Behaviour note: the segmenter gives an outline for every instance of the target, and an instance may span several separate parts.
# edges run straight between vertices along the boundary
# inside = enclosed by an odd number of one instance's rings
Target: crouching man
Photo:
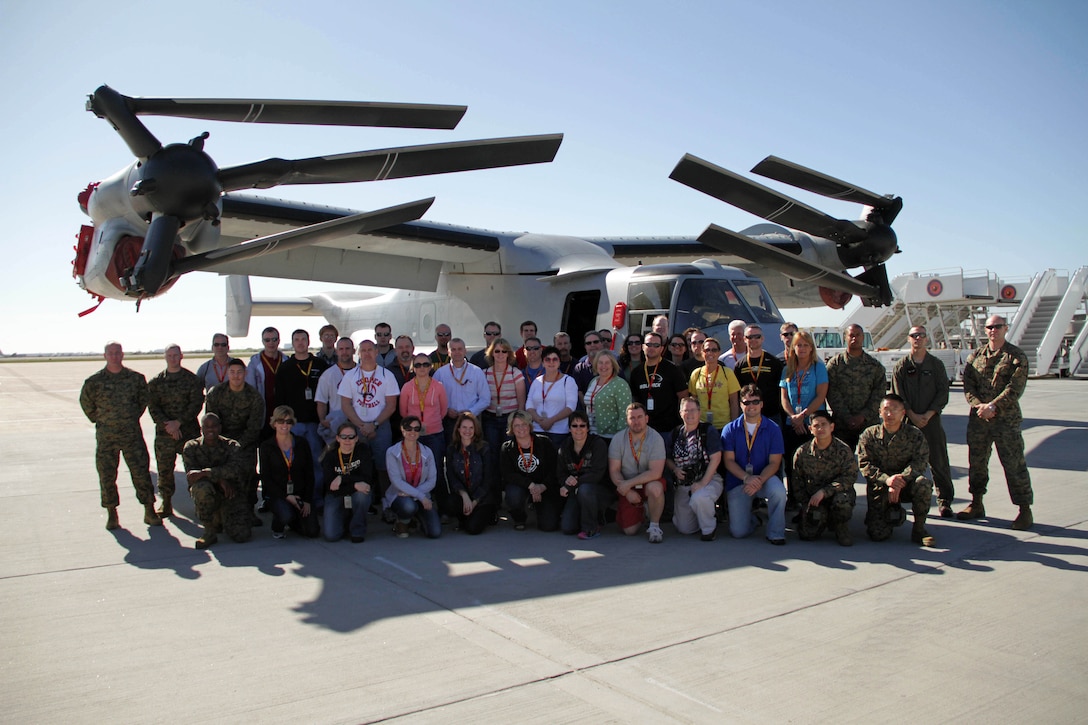
[[[830,414],[823,409],[812,413],[809,429],[814,438],[803,444],[794,454],[793,472],[796,482],[795,489],[803,508],[798,533],[802,540],[815,540],[826,529],[832,529],[840,546],[852,546],[849,524],[856,501],[854,486],[859,472],[854,450],[833,435],[835,426]]]
[[[883,398],[880,407],[881,424],[872,426],[863,431],[858,444],[858,458],[860,469],[867,482],[868,512],[866,518],[867,533],[872,540],[881,541],[890,538],[893,528],[905,522],[906,517],[902,502],[910,502],[914,518],[911,540],[925,546],[934,546],[935,540],[925,529],[925,522],[930,508],[933,483],[923,475],[928,465],[928,445],[922,432],[913,426],[904,425],[906,410],[905,401],[899,395],[889,394]]]
[[[223,531],[237,543],[248,541],[251,535],[251,511],[245,491],[250,469],[248,461],[238,442],[220,435],[222,427],[219,417],[213,413],[208,413],[201,420],[201,436],[186,443],[182,453],[189,489],[199,520],[205,531],[195,544],[196,549],[205,549],[217,542],[217,532]]]

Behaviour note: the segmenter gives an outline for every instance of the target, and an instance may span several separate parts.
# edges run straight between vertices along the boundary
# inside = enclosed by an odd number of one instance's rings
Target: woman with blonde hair
[[[319,527],[314,499],[314,472],[310,446],[304,439],[294,435],[291,431],[296,422],[294,411],[290,406],[282,405],[275,408],[269,422],[275,434],[259,446],[259,470],[262,487],[273,516],[272,535],[274,539],[285,539],[287,526],[309,539],[319,535]]]
[[[829,383],[826,365],[820,358],[812,334],[806,330],[797,330],[790,343],[782,378],[780,382],[783,417],[784,458],[789,494],[788,506],[791,510],[800,503],[795,500],[792,473],[794,452],[804,443],[812,437],[808,429],[810,415],[817,410],[826,409],[825,402]]]
[[[506,438],[507,420],[510,413],[524,409],[526,400],[526,383],[522,372],[515,365],[513,348],[505,338],[498,338],[491,343],[486,356],[489,366],[485,373],[485,377],[490,393],[490,403],[481,415],[484,431],[484,436],[488,443],[494,470],[498,470],[500,449]]]
[[[602,438],[607,446],[614,435],[626,428],[626,408],[632,401],[631,389],[627,381],[620,377],[620,364],[609,350],[602,350],[593,358],[593,367],[597,374],[590,382],[583,398],[583,402],[589,423],[589,432]]]
[[[512,439],[503,443],[500,455],[500,470],[507,508],[514,523],[515,530],[525,530],[530,500],[537,514],[537,526],[542,531],[554,531],[559,528],[562,505],[556,473],[557,455],[555,446],[545,434],[532,432],[533,417],[525,411],[516,411],[510,414],[508,432]]]

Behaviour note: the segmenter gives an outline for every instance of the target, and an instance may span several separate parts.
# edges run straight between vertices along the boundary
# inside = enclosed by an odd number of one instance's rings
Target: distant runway
[[[149,531],[122,462],[120,532],[106,532],[94,466],[94,430],[77,405],[80,385],[102,362],[0,364],[0,446],[3,534],[0,538],[0,694],[5,722],[540,722],[1084,722],[1088,706],[1082,680],[1088,665],[1088,516],[1088,384],[1080,380],[1032,380],[1023,403],[1025,439],[1036,498],[1034,531],[1010,531],[1014,513],[995,454],[985,523],[933,520],[934,550],[911,545],[907,524],[885,543],[865,538],[863,492],[851,523],[856,546],[842,549],[830,538],[773,548],[760,537],[705,543],[666,527],[662,546],[620,535],[614,527],[594,541],[499,526],[473,538],[447,527],[440,540],[398,539],[373,516],[365,544],[271,538],[267,522],[247,544],[224,539],[208,552],[192,549],[200,530],[183,484],[174,502],[178,517]],[[966,405],[957,386],[945,418],[960,510],[967,498]],[[163,368],[161,360],[125,361],[149,377]]]

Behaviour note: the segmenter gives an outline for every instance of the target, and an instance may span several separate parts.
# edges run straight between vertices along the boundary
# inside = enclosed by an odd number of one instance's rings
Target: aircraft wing
[[[377,230],[339,236],[305,247],[265,253],[257,257],[242,259],[228,257],[218,262],[210,258],[200,269],[221,274],[244,275],[422,290],[435,290],[444,263],[483,265],[493,264],[497,272],[500,242],[497,236],[485,231],[427,222],[406,222]],[[220,248],[230,247],[258,238],[290,231],[299,227],[349,217],[359,213],[354,210],[240,194],[226,194],[222,200]]]

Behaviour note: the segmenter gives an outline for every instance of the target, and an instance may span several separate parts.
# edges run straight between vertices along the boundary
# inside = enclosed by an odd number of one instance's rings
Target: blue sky
[[[1085,200],[1088,5],[1072,2],[688,2],[254,2],[44,2],[0,3],[0,65],[5,93],[5,168],[0,190],[6,211],[0,291],[9,318],[0,329],[0,351],[11,352],[98,350],[107,338],[120,338],[129,349],[150,349],[174,339],[187,348],[207,346],[211,333],[223,327],[223,279],[193,274],[136,314],[133,305],[108,301],[91,316],[75,317],[92,302],[70,277],[71,246],[83,218],[74,199],[82,187],[130,163],[127,149],[108,125],[82,109],[86,95],[104,82],[131,96],[314,98],[466,104],[470,110],[456,131],[252,126],[159,118],[145,120],[163,142],[184,141],[208,129],[207,149],[220,166],[278,156],[295,157],[470,138],[560,132],[566,137],[554,164],[371,184],[281,187],[270,195],[366,209],[437,195],[427,219],[491,228],[597,236],[696,235],[711,221],[738,230],[761,221],[666,178],[686,151],[742,173],[771,153],[906,201],[896,225],[902,251],[890,264],[891,273],[952,268],[990,271],[1006,279],[1023,279],[1047,267],[1072,270],[1088,262],[1080,213]],[[328,287],[255,279],[255,296],[292,296]],[[854,217],[859,208],[785,189],[804,201],[839,216]],[[236,346],[256,344],[261,318]],[[809,322],[840,320],[829,311],[804,315]],[[303,318],[281,326],[317,325]]]

